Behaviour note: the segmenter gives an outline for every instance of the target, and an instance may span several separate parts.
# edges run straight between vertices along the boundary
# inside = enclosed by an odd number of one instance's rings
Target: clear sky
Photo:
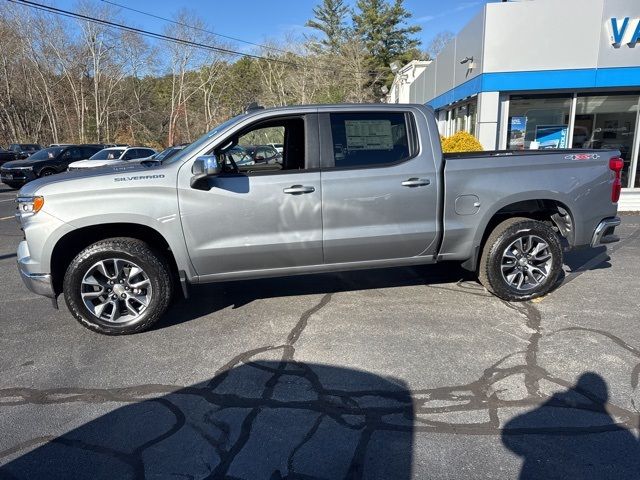
[[[310,31],[304,27],[305,22],[313,15],[312,8],[322,0],[112,0],[135,9],[154,13],[159,16],[170,17],[177,11],[183,8],[190,10],[198,14],[214,32],[231,36],[259,44],[269,39],[279,40],[289,33],[300,35]],[[421,26],[423,31],[418,34],[425,48],[433,36],[442,31],[447,30],[457,33],[469,20],[481,10],[483,4],[492,0],[405,0],[405,8],[413,14],[412,22]],[[144,29],[160,32],[163,26],[162,21],[132,12],[123,10],[123,15],[127,23]],[[77,0],[48,0],[48,4],[73,11]],[[251,47],[235,44],[244,51]],[[356,0],[346,0],[346,4],[353,5]],[[85,0],[100,4],[102,0]]]

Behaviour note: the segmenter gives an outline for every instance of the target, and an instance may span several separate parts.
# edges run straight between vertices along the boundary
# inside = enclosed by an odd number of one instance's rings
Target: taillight
[[[624,166],[624,160],[619,157],[612,157],[609,161],[609,167],[615,174],[615,176],[612,187],[611,198],[612,202],[615,203],[619,201],[622,186],[621,183],[621,173]]]

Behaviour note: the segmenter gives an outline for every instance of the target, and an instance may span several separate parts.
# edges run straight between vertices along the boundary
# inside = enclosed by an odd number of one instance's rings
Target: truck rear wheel
[[[144,242],[131,238],[111,238],[94,243],[79,253],[70,264],[66,271],[63,286],[64,295],[67,306],[76,319],[85,327],[102,334],[113,335],[131,334],[147,330],[159,319],[169,306],[172,290],[172,278],[167,262],[163,256],[153,250]]]
[[[523,301],[532,299],[546,294],[555,286],[562,269],[563,262],[562,249],[558,235],[551,227],[542,222],[522,217],[508,219],[497,225],[488,238],[484,246],[480,260],[478,275],[480,281],[489,291],[503,300],[512,301]]]

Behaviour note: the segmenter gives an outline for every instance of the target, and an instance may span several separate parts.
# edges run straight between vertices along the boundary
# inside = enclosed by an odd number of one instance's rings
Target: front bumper
[[[8,170],[2,169],[0,172],[0,181],[6,184],[23,185],[36,178],[35,174],[30,170]]]
[[[50,298],[56,298],[56,296],[53,287],[52,278],[50,274],[30,274],[23,271],[19,265],[20,274],[23,282],[28,289],[34,293]]]
[[[619,241],[619,237],[614,234],[615,227],[619,226],[621,222],[620,217],[613,217],[605,219],[600,222],[594,231],[591,242],[591,247],[596,247],[602,245]]]
[[[37,294],[50,298],[56,298],[51,274],[47,273],[34,273],[30,270],[38,266],[33,263],[29,254],[28,246],[26,241],[21,241],[18,247],[17,256],[17,265],[23,282],[29,290]]]

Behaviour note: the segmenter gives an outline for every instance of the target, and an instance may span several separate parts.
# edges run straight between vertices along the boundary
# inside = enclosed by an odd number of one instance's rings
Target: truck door
[[[181,168],[179,179],[179,196],[180,214],[187,247],[192,262],[199,275],[209,275],[291,268],[322,264],[322,227],[317,114],[272,117],[252,125],[221,142],[222,149],[212,151],[222,160],[232,158],[239,169],[206,179],[206,183],[195,188],[190,185],[191,161]],[[282,156],[272,163],[257,163],[245,152],[273,142],[285,144]]]
[[[410,110],[404,111],[399,109],[342,113],[321,113],[320,118],[323,205],[322,209],[323,231],[323,244],[325,263],[353,262],[404,258],[435,253],[437,229],[438,189],[436,167],[431,148],[420,147],[414,115]]]

